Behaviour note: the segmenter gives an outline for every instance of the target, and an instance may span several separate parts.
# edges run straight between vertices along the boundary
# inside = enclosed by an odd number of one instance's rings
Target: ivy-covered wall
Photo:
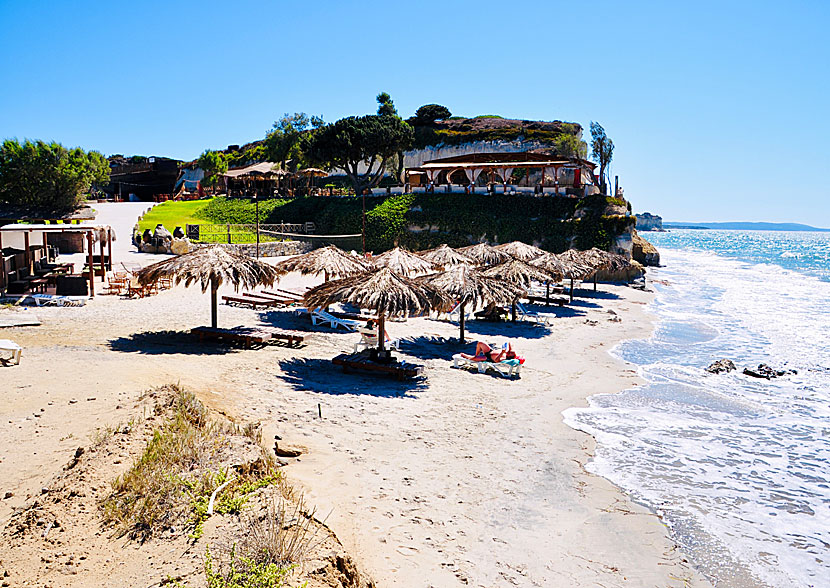
[[[590,196],[582,199],[526,196],[439,194],[428,195],[408,195],[366,197],[366,226],[367,248],[377,252],[399,245],[418,250],[446,243],[452,246],[462,246],[484,240],[501,243],[517,240],[537,244],[546,250],[560,252],[572,246],[583,250],[594,246],[608,250],[616,237],[631,228],[635,222],[635,217],[608,213],[624,210],[627,202],[604,196]],[[353,234],[361,232],[362,200],[358,198],[307,197],[291,200],[273,200],[260,202],[260,221],[266,223],[313,221],[321,234]],[[205,218],[215,223],[255,223],[254,205],[248,201],[216,198],[202,213]]]

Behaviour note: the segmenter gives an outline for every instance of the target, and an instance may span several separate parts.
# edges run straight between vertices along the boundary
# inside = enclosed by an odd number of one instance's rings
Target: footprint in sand
[[[398,546],[396,551],[402,555],[407,556],[413,556],[418,554],[419,550],[416,548],[408,546]]]

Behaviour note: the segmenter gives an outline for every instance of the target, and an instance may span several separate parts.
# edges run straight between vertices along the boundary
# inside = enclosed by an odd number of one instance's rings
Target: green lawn
[[[200,224],[210,222],[197,216],[200,210],[207,206],[212,199],[205,200],[185,201],[170,201],[164,202],[152,208],[139,223],[139,228],[142,233],[146,229],[152,230],[160,223],[172,233],[176,226],[180,226],[184,230],[186,224]]]
[[[154,230],[156,226],[160,223],[172,233],[177,225],[186,230],[186,224],[213,224],[210,220],[198,216],[200,211],[204,209],[213,199],[191,201],[170,201],[164,202],[152,208],[139,223],[139,229],[141,233],[146,229]],[[253,243],[257,240],[254,232],[238,231],[233,233],[233,243]],[[201,240],[207,242],[228,242],[224,233],[212,235],[203,235]],[[264,234],[260,236],[262,242],[281,240]]]

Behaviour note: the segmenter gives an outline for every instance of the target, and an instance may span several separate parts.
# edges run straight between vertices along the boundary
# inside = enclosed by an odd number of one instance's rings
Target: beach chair
[[[13,365],[17,365],[20,363],[20,359],[22,352],[22,347],[16,343],[10,340],[0,340],[0,351],[5,352],[10,352],[12,357],[8,360],[3,359],[2,361],[7,362],[13,362]]]
[[[357,330],[361,336],[360,340],[354,344],[354,353],[356,354],[365,349],[377,347],[378,345],[378,336],[376,331],[362,327]],[[400,339],[392,339],[387,336],[385,342],[388,347],[399,350]]]
[[[516,306],[517,311],[522,320],[529,320],[533,321],[537,324],[544,325],[549,325],[551,316],[550,315],[540,314],[538,312],[526,309],[523,304],[517,301]]]
[[[458,322],[460,321],[460,310],[461,304],[459,303],[454,306],[450,311],[446,313],[447,319],[451,321]],[[464,315],[465,321],[469,321],[471,314],[468,310]]]
[[[488,361],[477,361],[466,358],[460,354],[452,355],[452,367],[459,369],[465,367],[473,367],[480,373],[484,373],[489,370],[493,370],[503,377],[511,379],[515,376],[520,378],[521,362],[517,359],[512,359],[506,360],[496,363]]]
[[[316,326],[319,323],[329,324],[334,329],[341,327],[349,331],[355,331],[359,327],[361,323],[355,320],[337,318],[326,311],[321,309],[316,309],[311,311],[311,316],[312,324]]]

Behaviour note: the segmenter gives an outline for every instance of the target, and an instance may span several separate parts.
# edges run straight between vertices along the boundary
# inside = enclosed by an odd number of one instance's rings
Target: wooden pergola
[[[0,250],[2,252],[4,235],[9,242],[13,235],[22,233],[25,261],[29,269],[30,273],[34,273],[34,262],[30,248],[38,239],[42,239],[42,244],[45,249],[48,245],[46,236],[51,233],[83,233],[87,243],[87,248],[90,297],[94,297],[94,249],[95,233],[99,235],[100,254],[102,267],[106,270],[112,270],[112,249],[113,231],[109,225],[97,224],[85,224],[81,225],[65,224],[10,224],[0,227]],[[0,272],[2,272],[3,283],[6,283],[5,264],[0,263]],[[105,245],[107,249],[107,254],[105,258]],[[104,282],[105,276],[101,276]]]
[[[553,170],[553,185],[558,191],[559,185],[559,170],[564,169],[574,169],[574,189],[582,186],[581,170],[588,170],[593,182],[593,170],[596,165],[591,162],[576,158],[571,159],[552,156],[547,154],[530,152],[518,152],[514,153],[480,153],[432,160],[407,170],[407,174],[427,174],[431,184],[435,185],[435,178],[445,171],[447,179],[457,171],[462,171],[470,185],[475,185],[482,173],[486,173],[491,180],[496,173],[501,177],[503,186],[507,186],[508,180],[514,169],[541,169],[541,181],[538,186],[545,188],[546,170]]]

